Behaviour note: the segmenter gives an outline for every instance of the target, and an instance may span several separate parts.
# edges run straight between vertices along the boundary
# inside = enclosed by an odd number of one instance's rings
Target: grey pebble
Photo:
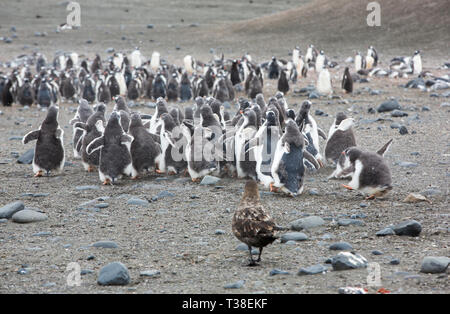
[[[239,289],[243,287],[245,282],[245,280],[240,280],[234,283],[227,284],[223,287],[226,289]]]
[[[24,209],[22,210],[17,212],[12,216],[12,220],[17,223],[25,223],[38,222],[46,220],[48,218],[46,214],[30,209]]]
[[[98,285],[126,285],[130,283],[130,276],[128,270],[125,265],[120,262],[114,262],[105,266],[100,270],[97,281]]]
[[[288,232],[290,233],[286,233],[281,236],[281,243],[285,243],[292,240],[293,241],[304,241],[308,239],[308,237],[306,234],[299,232]]]
[[[336,242],[329,246],[329,250],[347,251],[353,250],[353,248],[349,243],[345,242]]]
[[[21,201],[17,201],[8,204],[0,208],[0,218],[4,218],[8,219],[12,217],[15,213],[24,209],[25,207],[24,203]]]
[[[328,267],[325,266],[320,264],[318,264],[316,265],[311,266],[304,268],[300,268],[300,269],[297,274],[297,275],[301,276],[308,275],[320,274],[324,273],[328,271]]]
[[[422,260],[421,269],[420,271],[424,273],[444,273],[447,269],[450,264],[450,258],[442,256],[440,257],[431,256],[427,256]]]
[[[101,248],[118,248],[118,244],[112,241],[99,241],[97,242],[96,242],[91,245],[92,247]]]

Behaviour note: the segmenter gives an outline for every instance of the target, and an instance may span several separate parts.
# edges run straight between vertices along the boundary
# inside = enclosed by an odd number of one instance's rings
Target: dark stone
[[[333,243],[329,248],[330,250],[345,251],[349,251],[353,249],[353,248],[349,243],[345,242],[336,242],[338,243]]]
[[[377,108],[378,113],[392,111],[397,109],[400,110],[401,108],[401,107],[397,100],[393,99],[395,100],[390,100],[383,103]]]
[[[97,282],[100,285],[126,285],[130,283],[130,278],[128,270],[125,265],[119,262],[114,262],[105,266],[100,270]]]
[[[17,201],[8,204],[0,208],[0,218],[4,218],[8,219],[12,217],[15,213],[24,209],[25,207],[24,203],[21,201]]]
[[[381,236],[394,235],[395,233],[393,229],[391,228],[386,228],[381,230],[376,233],[377,236]]]
[[[419,235],[422,231],[422,227],[420,223],[414,220],[407,220],[409,221],[405,221],[398,224],[393,227],[392,228],[396,235],[402,235],[415,237]]]
[[[31,164],[33,160],[34,156],[34,148],[31,148],[24,153],[17,159],[17,163],[22,164]]]
[[[321,274],[328,271],[328,267],[325,266],[320,264],[315,265],[304,268],[300,268],[300,269],[297,274],[297,275],[301,276],[308,275]]]
[[[401,126],[399,130],[399,133],[402,135],[408,134],[408,131],[406,127],[405,126]]]

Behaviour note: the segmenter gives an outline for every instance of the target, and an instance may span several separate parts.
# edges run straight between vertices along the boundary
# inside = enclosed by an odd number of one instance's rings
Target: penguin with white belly
[[[114,110],[111,114],[102,136],[95,139],[87,146],[86,151],[89,155],[100,149],[99,176],[100,179],[103,183],[103,185],[113,184],[124,175],[132,176],[132,163],[130,151],[130,148],[133,138],[125,133],[122,128],[120,122],[120,114]]]
[[[33,172],[35,173],[35,177],[41,177],[45,171],[47,175],[52,171],[61,172],[64,166],[65,160],[65,154],[63,142],[63,130],[59,127],[58,120],[58,116],[59,108],[53,104],[49,108],[45,119],[38,130],[32,131],[25,135],[22,141],[24,145],[31,141],[37,140],[32,164]]]
[[[323,157],[321,153],[320,154],[319,136],[326,140],[327,137],[323,130],[318,127],[316,122],[310,113],[310,110],[312,103],[307,100],[303,102],[295,121],[304,135],[308,141],[306,146],[306,150],[312,155],[313,155],[320,167],[323,167]],[[306,162],[307,168],[314,168],[312,164]]]
[[[256,164],[255,151],[250,146],[249,142],[253,138],[257,131],[256,123],[256,114],[251,108],[246,108],[243,114],[244,120],[242,124],[236,132],[235,137],[235,146],[236,162],[237,174],[238,178],[244,178],[249,177],[255,180],[257,175],[256,172]]]
[[[260,128],[255,136],[257,143],[257,147],[255,148],[256,170],[258,179],[266,188],[270,188],[272,192],[273,189],[273,180],[271,172],[271,167],[275,154],[277,144],[282,134],[277,122],[277,114],[272,110],[268,110],[266,113],[266,120],[262,127]]]
[[[328,139],[325,148],[325,159],[332,164],[336,164],[341,154],[345,149],[356,145],[356,141],[352,127],[355,121],[351,118],[348,118],[343,112],[339,112],[336,116],[336,118],[333,124],[330,128],[328,135]]]
[[[390,169],[380,153],[365,152],[356,147],[351,147],[342,152],[350,166],[343,170],[344,173],[352,173],[352,180],[346,185],[342,186],[350,190],[357,190],[367,195],[366,199],[373,199],[384,196],[388,191],[392,190],[392,182]]]
[[[272,190],[279,190],[293,197],[302,193],[304,186],[304,176],[305,168],[303,159],[306,158],[313,162],[314,158],[304,149],[304,139],[297,125],[293,120],[289,119],[286,123],[285,133],[278,141],[271,169],[271,173],[274,181]],[[316,167],[320,167],[319,166],[316,162]]]

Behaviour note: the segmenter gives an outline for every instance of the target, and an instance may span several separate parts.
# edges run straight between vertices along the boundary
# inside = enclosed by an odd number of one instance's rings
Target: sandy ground
[[[245,181],[225,178],[218,183],[222,188],[201,186],[182,176],[166,177],[152,174],[138,181],[125,179],[115,186],[101,186],[97,173],[85,173],[79,161],[73,158],[71,147],[72,130],[68,123],[73,116],[74,104],[61,104],[59,120],[65,131],[64,137],[68,164],[61,175],[33,179],[31,165],[18,165],[11,152],[23,153],[34,144],[23,146],[19,140],[8,140],[13,136],[21,136],[38,127],[46,114],[34,107],[21,111],[19,106],[1,108],[0,123],[0,205],[19,200],[46,213],[50,219],[44,222],[22,225],[9,221],[0,225],[0,293],[229,293],[222,286],[244,279],[245,285],[234,293],[337,293],[338,287],[359,285],[367,288],[367,270],[363,269],[300,277],[296,275],[299,268],[322,263],[337,252],[327,249],[332,242],[348,241],[356,252],[381,266],[382,286],[397,293],[450,293],[449,274],[428,275],[419,272],[422,258],[426,256],[450,256],[448,190],[450,174],[449,145],[449,109],[439,105],[447,99],[429,97],[429,93],[399,88],[406,80],[374,79],[368,84],[355,84],[356,91],[366,87],[384,91],[380,96],[372,96],[365,91],[348,96],[338,92],[345,59],[353,53],[338,45],[335,60],[342,66],[332,71],[336,93],[349,102],[324,99],[314,100],[312,112],[319,108],[329,116],[315,116],[319,126],[327,132],[337,112],[344,111],[355,118],[357,143],[368,150],[376,150],[393,137],[394,142],[386,157],[392,172],[394,188],[385,200],[364,201],[362,195],[342,189],[340,181],[324,181],[333,169],[325,168],[316,173],[307,173],[305,193],[294,199],[262,192],[262,201],[279,225],[288,225],[292,221],[308,215],[317,215],[328,220],[325,226],[305,232],[310,239],[291,246],[278,241],[264,250],[260,267],[246,268],[247,252],[235,250],[239,242],[231,233],[231,220],[240,198]],[[181,1],[170,3],[181,9],[165,13],[160,9],[152,11],[147,2],[141,1],[149,15],[146,20],[137,5],[125,5],[117,1],[110,2],[109,8],[115,13],[107,16],[96,11],[85,10],[89,17],[81,22],[101,25],[93,32],[83,28],[74,33],[55,34],[54,27],[65,20],[65,7],[55,1],[52,5],[40,0],[36,6],[17,13],[15,9],[28,1],[12,2],[6,10],[0,10],[1,32],[8,33],[12,24],[17,27],[18,38],[8,45],[1,43],[1,61],[36,48],[51,54],[56,50],[75,50],[90,56],[109,47],[129,51],[141,40],[144,53],[149,56],[157,48],[174,63],[187,52],[205,59],[210,58],[209,48],[237,57],[249,50],[260,62],[268,59],[275,49],[285,57],[293,45],[277,38],[275,48],[253,51],[251,46],[219,46],[220,40],[197,44],[189,36],[205,27],[280,11],[293,5],[288,2],[255,1],[250,9],[234,0],[232,15],[224,6],[206,1],[197,2],[198,8]],[[130,271],[131,283],[123,287],[103,287],[96,284],[97,274],[101,267],[114,260],[124,263]],[[406,219],[416,219],[424,229],[419,237],[376,237],[374,233],[390,224],[401,222]],[[409,116],[404,118],[391,118],[389,114],[368,114],[368,107],[374,108],[391,96],[396,97]],[[72,262],[80,263],[81,269],[94,271],[83,276],[81,287],[69,287],[66,282],[67,275],[66,266]],[[430,198],[433,203],[406,204],[401,201],[411,192],[422,192],[430,188],[439,191]],[[424,56],[425,69],[437,74],[448,73],[437,69],[447,59],[438,53]],[[175,194],[150,203],[147,207],[127,206],[127,200],[133,196],[150,199],[162,191]],[[108,208],[79,210],[79,204],[103,196],[108,196]],[[334,222],[340,218],[348,218],[353,214],[365,214],[364,226],[339,226]],[[90,244],[102,240],[114,241],[120,246],[116,249],[92,248]],[[297,111],[304,97],[296,97],[291,93],[288,97],[289,106]],[[392,121],[406,125],[410,134],[401,136],[397,129],[389,128]],[[139,272],[155,268],[162,273],[156,278],[139,277]],[[273,95],[277,81],[265,80],[265,97]],[[129,14],[138,26],[126,25],[121,29],[121,16]],[[379,49],[382,60],[385,64],[396,51]],[[51,193],[45,197],[37,198],[20,196],[28,192]],[[315,82],[315,73],[295,86],[299,88]],[[397,165],[400,160],[418,163],[416,168],[404,168]],[[268,276],[273,268],[289,271],[290,275]],[[96,185],[96,190],[78,191],[75,186]],[[16,272],[24,265],[29,268],[29,274],[21,275]],[[34,31],[48,32],[47,37],[34,37]],[[136,108],[143,113],[152,113],[151,109],[143,106]],[[379,117],[388,119],[380,122],[364,123]],[[400,265],[389,265],[393,257],[400,260]],[[317,189],[320,195],[309,195],[309,189]],[[51,232],[46,236],[32,236],[39,232]],[[373,250],[383,251],[384,255],[371,255]],[[148,23],[155,23],[155,29],[146,29]],[[226,232],[221,235],[214,234],[217,228]],[[321,238],[327,234],[333,235],[331,240]],[[38,20],[30,12],[44,16]],[[94,44],[86,45],[86,39],[92,39]],[[193,23],[199,23],[199,27],[189,27]],[[430,111],[422,111],[423,106],[429,107]],[[105,31],[102,23],[109,25]],[[360,207],[363,201],[368,207]]]

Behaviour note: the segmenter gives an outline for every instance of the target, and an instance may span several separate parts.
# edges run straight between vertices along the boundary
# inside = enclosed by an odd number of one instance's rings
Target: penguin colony
[[[21,105],[47,107],[47,116],[39,128],[26,134],[23,139],[24,144],[36,140],[32,169],[36,177],[62,171],[66,156],[63,144],[63,132],[58,123],[58,103],[72,101],[79,103],[76,113],[70,123],[73,128],[73,157],[80,159],[85,170],[89,172],[97,170],[103,185],[115,184],[125,175],[135,180],[149,171],[171,175],[187,173],[195,183],[207,175],[228,176],[251,180],[246,183],[243,197],[233,218],[232,228],[236,237],[249,246],[251,266],[260,261],[262,249],[277,238],[276,232],[284,229],[276,224],[260,203],[258,186],[294,197],[303,193],[306,169],[318,170],[327,164],[336,168],[329,178],[350,178],[344,188],[360,191],[370,199],[383,196],[392,189],[391,173],[383,157],[391,144],[391,140],[377,152],[369,152],[357,146],[352,127],[355,120],[340,112],[327,133],[321,130],[310,113],[312,102],[305,100],[297,113],[290,109],[284,95],[290,91],[290,82],[295,83],[314,71],[317,76],[317,90],[321,96],[331,97],[333,91],[329,68],[337,67],[337,63],[328,60],[324,53],[310,44],[304,57],[297,46],[292,53],[292,61],[278,60],[275,56],[268,62],[256,64],[248,53],[237,61],[216,57],[209,63],[203,63],[187,55],[183,60],[184,67],[178,67],[163,60],[158,52],[154,52],[150,60],[146,60],[137,47],[131,54],[115,53],[103,62],[98,54],[94,60],[84,59],[80,62],[77,53],[58,54],[50,65],[43,54],[34,54],[7,65],[13,69],[9,76],[0,76],[0,93],[3,106],[11,106],[15,101]],[[351,74],[348,66],[344,71],[341,87],[347,93],[352,93],[354,81],[361,80],[361,76],[386,76],[392,78],[416,74],[422,77],[431,75],[423,72],[420,52],[416,51],[413,57],[395,57],[387,70],[380,69],[376,49],[370,46],[365,58],[359,51],[354,58],[355,74]],[[126,102],[144,98],[156,100],[156,107],[153,116],[131,111]],[[263,78],[278,80],[278,93],[266,100],[263,95]],[[450,85],[448,78],[434,78],[427,85],[428,90],[435,85]],[[236,113],[225,111],[225,103],[237,100],[238,108]],[[194,102],[181,110],[177,105],[169,106],[166,99],[170,102]],[[260,248],[258,261],[252,259],[251,247]],[[115,106],[109,114],[107,109],[112,102]],[[236,96],[243,91],[248,98]],[[37,74],[33,75],[31,69],[34,64]],[[321,150],[320,139],[326,143]]]

